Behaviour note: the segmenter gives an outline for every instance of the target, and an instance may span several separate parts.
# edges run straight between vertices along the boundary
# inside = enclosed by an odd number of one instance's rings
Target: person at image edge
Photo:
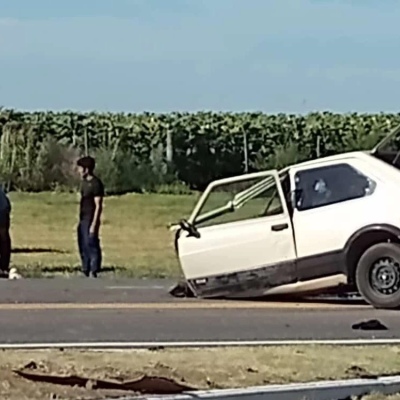
[[[0,277],[9,277],[9,271],[11,251],[10,224],[11,203],[8,197],[2,187],[0,187]]]
[[[95,159],[89,156],[81,157],[77,162],[78,169],[81,178],[79,220],[77,233],[79,250],[82,264],[82,271],[85,276],[91,276],[96,278],[101,269],[102,255],[99,234],[101,218],[103,206],[104,186],[101,180],[94,174],[95,166]]]

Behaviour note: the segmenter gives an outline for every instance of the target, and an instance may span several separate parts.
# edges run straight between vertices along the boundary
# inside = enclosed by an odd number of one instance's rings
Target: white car
[[[279,171],[273,170],[242,175],[212,182],[202,195],[189,218],[180,222],[176,234],[175,246],[187,285],[196,297],[206,298],[217,297],[234,298],[255,297],[282,294],[325,292],[340,288],[358,291],[368,303],[377,308],[398,308],[400,304],[400,174],[397,163],[399,154],[388,147],[388,143],[400,133],[400,127],[372,150],[347,153],[296,164]]]

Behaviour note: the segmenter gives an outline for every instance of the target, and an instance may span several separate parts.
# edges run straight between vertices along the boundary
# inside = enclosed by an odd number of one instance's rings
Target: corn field
[[[0,109],[1,139],[0,144],[0,178],[11,187],[23,190],[53,189],[56,184],[69,185],[72,178],[72,171],[65,173],[71,160],[83,154],[92,154],[101,160],[101,168],[104,173],[113,174],[113,180],[125,182],[130,170],[140,171],[130,178],[130,186],[134,185],[133,180],[143,178],[143,170],[148,171],[149,165],[157,178],[156,184],[164,183],[160,176],[168,175],[167,184],[175,179],[194,189],[202,189],[211,180],[245,172],[280,166],[306,159],[334,154],[339,152],[370,148],[382,137],[400,123],[400,114],[337,114],[326,112],[304,115],[249,113],[216,113],[210,112],[158,114],[101,113],[39,112],[26,113],[7,109]],[[64,182],[58,182],[61,169],[64,175]],[[118,177],[123,168],[125,178]]]

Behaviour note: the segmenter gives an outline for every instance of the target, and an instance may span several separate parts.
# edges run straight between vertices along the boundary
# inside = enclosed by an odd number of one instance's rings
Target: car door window
[[[373,180],[365,176],[349,164],[344,163],[329,166],[310,169],[299,171],[295,174],[296,198],[296,208],[301,211],[334,204],[359,198],[372,194],[375,188],[376,184]]]
[[[201,213],[198,218],[201,219],[204,214],[209,213],[224,206],[228,201],[234,201],[243,193],[248,192],[249,194],[244,200],[240,202],[240,206],[236,208],[203,222],[199,222],[196,218],[195,223],[196,227],[203,227],[228,223],[264,217],[282,214],[284,212],[277,184],[273,177],[251,179],[237,183],[229,183],[219,186],[212,191],[200,211]],[[251,191],[257,187],[261,188],[252,194]]]

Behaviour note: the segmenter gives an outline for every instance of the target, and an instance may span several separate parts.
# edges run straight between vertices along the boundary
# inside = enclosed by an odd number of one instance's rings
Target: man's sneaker
[[[17,279],[21,279],[23,277],[17,272],[16,268],[11,268],[9,272],[8,273],[8,279],[13,279],[13,280]]]

